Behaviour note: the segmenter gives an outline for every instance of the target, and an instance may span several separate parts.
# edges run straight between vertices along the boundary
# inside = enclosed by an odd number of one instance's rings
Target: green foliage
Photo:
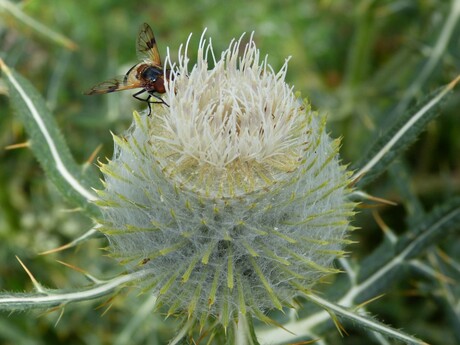
[[[11,100],[14,107],[28,134],[28,145],[47,173],[50,179],[59,190],[63,196],[92,215],[96,215],[97,211],[89,202],[96,198],[91,189],[97,187],[97,179],[94,178],[96,171],[86,169],[86,175],[71,157],[70,153],[54,119],[49,112],[44,101],[30,83],[22,77],[4,65],[3,69]]]
[[[138,290],[122,291],[115,296],[110,310],[105,314],[92,303],[67,304],[118,292],[123,277],[118,267],[99,250],[107,244],[88,231],[92,206],[56,168],[56,160],[31,108],[36,108],[67,171],[87,190],[98,185],[95,169],[75,162],[85,162],[100,144],[99,159],[110,157],[113,144],[109,131],[120,133],[126,129],[133,109],[145,106],[132,100],[129,92],[96,97],[85,97],[81,93],[94,84],[125,72],[136,62],[135,39],[139,25],[146,21],[153,27],[163,58],[169,45],[173,56],[190,32],[194,33],[191,44],[195,48],[203,28],[207,26],[217,52],[222,50],[233,37],[255,30],[255,39],[262,54],[268,53],[275,69],[280,67],[286,57],[292,55],[287,80],[312,101],[313,107],[329,112],[331,135],[342,137],[342,155],[358,172],[425,106],[442,94],[442,101],[429,109],[359,181],[357,187],[372,195],[398,202],[398,206],[374,205],[373,213],[364,207],[354,223],[361,229],[352,234],[357,244],[348,245],[349,259],[339,259],[337,266],[346,272],[331,282],[321,297],[340,306],[327,305],[306,290],[306,297],[329,311],[337,322],[343,323],[348,334],[341,338],[326,312],[299,297],[298,319],[291,314],[274,313],[270,316],[295,335],[273,325],[265,326],[255,322],[256,333],[251,335],[253,343],[267,339],[277,344],[322,338],[323,344],[385,344],[376,334],[355,326],[374,321],[368,314],[429,343],[452,345],[460,343],[459,284],[459,252],[460,132],[458,87],[446,95],[444,86],[456,78],[460,70],[457,57],[460,53],[458,42],[460,7],[459,0],[405,1],[272,1],[249,3],[240,0],[226,3],[205,1],[121,2],[103,0],[83,2],[42,0],[13,5],[13,1],[0,0],[0,56],[6,67],[0,76],[0,148],[29,140],[31,150],[0,150],[0,290],[9,292],[0,296],[5,308],[21,310],[33,307],[33,298],[39,296],[43,307],[67,305],[61,317],[60,310],[40,317],[22,313],[0,316],[0,343],[15,344],[83,343],[100,344],[164,344],[177,335],[174,319],[163,320],[162,313],[152,313],[152,296],[138,296]],[[59,289],[34,290],[14,258],[19,255],[39,281]],[[79,248],[43,257],[32,256],[81,237]],[[57,258],[99,276],[117,277],[101,280],[71,272],[54,263]],[[366,320],[349,323],[344,319],[360,303],[368,302],[361,310]],[[32,300],[22,299],[6,302],[4,298],[25,296],[12,292],[25,290]],[[86,213],[63,212],[65,207],[77,207]],[[11,78],[17,81],[25,93],[20,93]],[[247,318],[248,331],[252,331],[252,320]],[[46,178],[40,170],[35,156],[46,173]],[[228,334],[238,337],[229,327]]]

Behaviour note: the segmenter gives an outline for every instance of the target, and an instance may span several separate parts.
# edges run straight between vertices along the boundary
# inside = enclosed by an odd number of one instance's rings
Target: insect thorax
[[[140,77],[139,79],[143,80],[146,82],[155,82],[159,76],[163,75],[163,71],[161,68],[147,65],[147,66],[140,71]]]

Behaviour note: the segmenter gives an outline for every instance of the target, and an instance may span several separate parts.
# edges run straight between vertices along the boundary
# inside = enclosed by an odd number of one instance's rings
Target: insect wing
[[[130,78],[124,75],[125,76],[119,76],[115,78],[108,80],[96,85],[86,92],[84,93],[87,95],[100,94],[104,94],[119,91],[137,88],[141,88],[142,86],[141,82],[134,78]]]
[[[153,32],[150,26],[145,22],[141,27],[139,33],[137,41],[137,54],[139,59],[144,60],[148,60],[152,62],[154,66],[158,67],[162,67],[161,59]]]

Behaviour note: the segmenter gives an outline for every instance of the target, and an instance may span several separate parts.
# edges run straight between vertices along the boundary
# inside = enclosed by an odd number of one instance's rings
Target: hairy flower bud
[[[121,137],[115,137],[115,152],[112,160],[101,167],[105,180],[105,190],[99,192],[103,231],[109,240],[111,253],[131,270],[149,270],[143,282],[145,288],[157,294],[159,303],[167,308],[168,313],[184,313],[197,320],[213,315],[225,326],[240,313],[250,313],[259,317],[264,310],[290,305],[292,298],[309,288],[324,275],[335,271],[331,266],[334,258],[342,254],[353,205],[348,199],[349,174],[338,158],[339,141],[330,139],[325,131],[325,118],[311,111],[309,105],[298,101],[285,80],[287,61],[277,74],[259,54],[252,37],[243,48],[241,39],[233,42],[216,62],[211,43],[202,38],[198,50],[198,61],[190,71],[188,67],[187,49],[179,57],[177,66],[166,60],[173,73],[164,98],[168,106],[154,106],[152,116],[134,114],[134,125]],[[209,70],[208,61],[214,66]]]

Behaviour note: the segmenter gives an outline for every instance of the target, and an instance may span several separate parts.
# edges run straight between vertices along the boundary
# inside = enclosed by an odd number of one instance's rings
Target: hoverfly
[[[137,56],[142,61],[130,68],[124,76],[119,76],[96,85],[84,94],[88,95],[102,94],[131,89],[139,88],[143,89],[133,95],[133,97],[147,103],[149,110],[149,117],[151,113],[151,104],[162,104],[169,106],[159,95],[166,92],[165,85],[165,76],[168,81],[172,75],[169,69],[164,73],[159,52],[158,51],[156,41],[151,27],[146,22],[140,28],[137,40]],[[149,95],[144,99],[139,96],[145,92]],[[153,96],[157,101],[150,101]]]

